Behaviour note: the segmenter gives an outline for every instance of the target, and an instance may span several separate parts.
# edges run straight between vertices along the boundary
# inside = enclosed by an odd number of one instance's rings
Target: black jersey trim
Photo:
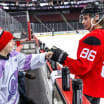
[[[0,59],[8,60],[10,55],[9,53],[7,56],[7,57],[0,55]]]
[[[84,41],[83,39],[83,42],[90,45],[101,45],[101,41],[97,38],[93,36],[89,36],[91,37],[87,37]]]

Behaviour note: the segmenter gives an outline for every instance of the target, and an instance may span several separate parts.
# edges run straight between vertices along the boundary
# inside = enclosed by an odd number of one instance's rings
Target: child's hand
[[[48,59],[52,57],[53,53],[52,51],[47,51],[49,52],[46,52],[45,58]]]

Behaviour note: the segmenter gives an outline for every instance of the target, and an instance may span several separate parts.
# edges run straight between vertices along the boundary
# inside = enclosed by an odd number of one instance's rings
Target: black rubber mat
[[[46,94],[44,82],[42,77],[41,72],[42,69],[37,70],[39,69],[37,69],[30,72],[35,73],[36,77],[35,79],[31,79],[25,78],[25,83],[26,91],[26,95],[30,98],[37,104],[49,104],[47,99]]]

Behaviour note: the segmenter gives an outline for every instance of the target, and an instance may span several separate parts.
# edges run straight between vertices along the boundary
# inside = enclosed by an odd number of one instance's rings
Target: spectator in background
[[[27,32],[25,31],[24,30],[21,34],[21,41],[29,40],[28,39],[29,37]],[[33,38],[33,32],[31,28],[31,38]]]
[[[29,40],[28,39],[28,35],[26,31],[23,31],[21,34],[21,41]]]
[[[32,28],[31,30],[31,37],[33,40],[34,35],[33,34]]]
[[[52,29],[52,36],[54,36],[54,26]]]
[[[104,98],[104,26],[104,6],[102,2],[93,2],[84,7],[82,11],[81,10],[82,23],[86,29],[90,31],[90,33],[86,34],[83,38],[79,40],[79,44],[77,54],[77,59],[73,59],[69,57],[67,53],[56,47],[51,49],[53,52],[52,60],[56,61],[60,63],[64,66],[64,65],[69,67],[71,73],[76,75],[83,80],[83,92],[84,94],[91,103],[92,104],[100,104],[100,98]]]

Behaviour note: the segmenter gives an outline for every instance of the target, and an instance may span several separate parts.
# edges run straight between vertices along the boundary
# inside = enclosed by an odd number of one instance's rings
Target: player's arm
[[[77,53],[77,59],[75,60],[68,57],[66,59],[64,62],[64,65],[68,65],[72,73],[78,75],[83,75],[89,72],[92,68],[95,62],[96,57],[98,52],[100,48],[101,43],[99,39],[93,36],[90,36],[86,38],[79,41],[79,45]]]
[[[62,64],[69,67],[69,68],[71,72],[72,73],[78,75],[83,75],[90,71],[94,63],[97,53],[97,52],[99,49],[100,44],[100,40],[95,37],[88,37],[83,40],[80,40],[78,49],[77,54],[77,59],[73,59],[64,54],[65,52],[60,49],[60,51],[59,53],[59,49],[56,49],[54,52],[55,55],[53,55],[57,57],[52,57],[53,60],[57,61]],[[62,61],[58,61],[60,56],[61,58],[62,56]],[[63,52],[63,56],[65,56],[63,60],[62,54]],[[57,52],[57,56],[56,54]]]

